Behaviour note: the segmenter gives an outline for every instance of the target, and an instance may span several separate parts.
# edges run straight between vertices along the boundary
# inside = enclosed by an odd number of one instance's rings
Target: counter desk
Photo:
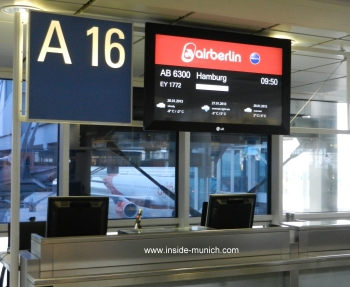
[[[289,258],[289,229],[281,227],[226,230],[209,230],[199,227],[192,227],[188,229],[159,229],[153,230],[143,229],[141,234],[131,230],[123,232],[130,234],[101,236],[49,238],[43,238],[33,233],[31,241],[31,253],[21,254],[21,270],[26,270],[21,275],[21,279],[26,281],[27,286],[96,286],[96,280],[99,286],[123,286],[140,284],[168,282],[170,276],[174,277],[176,281],[182,281],[188,278],[210,278],[223,277],[221,271],[231,269],[233,265],[243,265],[262,262],[273,262]],[[215,270],[209,272],[210,268],[215,268]],[[239,273],[244,272],[241,267]]]
[[[281,226],[230,230],[212,230],[200,227],[193,227],[181,229],[168,228],[144,229],[140,232],[133,230],[121,230],[120,235],[53,238],[43,238],[33,233],[31,241],[32,251],[21,253],[20,267],[21,271],[21,286],[59,287],[60,286],[83,287],[102,286],[188,286],[203,286],[212,287],[225,285],[238,287],[251,286],[273,287],[278,286],[294,287],[303,286],[330,286],[346,284],[350,281],[350,254],[340,253],[346,249],[340,249],[338,254],[326,256],[310,256],[294,256],[291,247],[304,244],[303,233],[307,223],[286,223]],[[319,230],[332,230],[335,238],[337,231],[345,235],[346,225],[338,229],[330,225],[321,227],[309,222],[310,229]],[[313,235],[308,234],[309,243],[313,243]],[[342,246],[338,245],[327,249],[335,249]],[[329,285],[330,277],[333,283]]]
[[[299,258],[342,254],[350,254],[350,220],[324,220],[322,221],[307,221],[283,222],[282,224],[289,227],[291,237],[290,242],[296,244],[298,248],[297,252]]]

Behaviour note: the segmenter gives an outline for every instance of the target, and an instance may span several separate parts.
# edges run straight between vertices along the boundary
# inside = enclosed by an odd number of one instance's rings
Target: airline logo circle
[[[155,64],[164,65],[199,68],[223,70],[244,72],[265,74],[282,75],[282,48],[268,47],[264,46],[208,40],[156,34],[156,43]]]
[[[260,55],[257,53],[252,53],[250,56],[250,62],[255,65],[259,64],[260,62]]]
[[[193,61],[194,57],[195,57],[196,49],[196,45],[193,43],[188,43],[184,46],[181,58],[183,62],[187,63]]]

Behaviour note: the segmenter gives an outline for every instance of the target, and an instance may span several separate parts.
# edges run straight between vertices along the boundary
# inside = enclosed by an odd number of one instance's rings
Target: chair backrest
[[[201,222],[200,226],[201,224],[201,226],[205,226],[206,222],[207,211],[208,203],[208,202],[203,202],[202,207]]]

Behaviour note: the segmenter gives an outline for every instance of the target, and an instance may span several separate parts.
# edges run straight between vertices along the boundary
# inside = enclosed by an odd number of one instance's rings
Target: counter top
[[[350,228],[350,220],[323,220],[319,221],[304,221],[284,222],[280,223],[285,226],[287,226],[292,229],[299,229],[297,230],[306,229],[323,228],[325,227],[330,228],[334,228],[345,226],[349,226]]]

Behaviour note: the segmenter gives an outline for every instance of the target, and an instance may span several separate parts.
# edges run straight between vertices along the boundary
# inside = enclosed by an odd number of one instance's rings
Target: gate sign
[[[132,24],[70,16],[65,16],[33,11],[31,11],[28,28],[28,37],[29,45],[27,61],[27,80],[28,120],[36,121],[114,124],[118,123],[127,124],[131,123],[131,104],[132,52]]]

